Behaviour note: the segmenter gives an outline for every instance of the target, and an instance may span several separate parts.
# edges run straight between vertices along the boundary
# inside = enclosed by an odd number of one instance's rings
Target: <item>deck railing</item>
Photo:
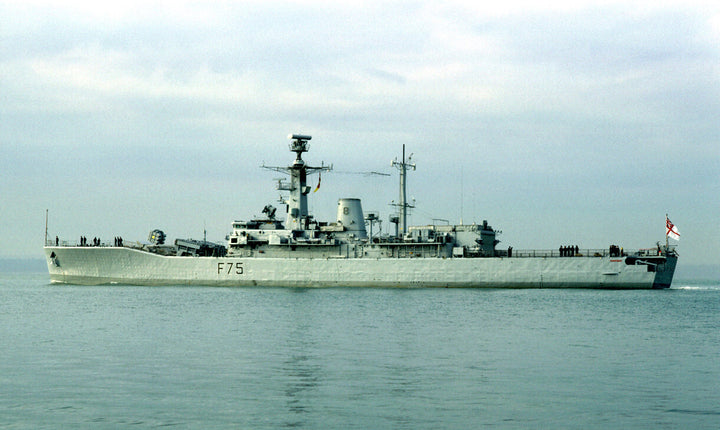
[[[45,246],[73,247],[110,247],[115,246],[111,242],[105,241],[101,241],[99,245],[93,245],[91,240],[87,245],[81,245],[79,241],[67,240],[58,240],[57,243],[54,239],[52,240],[48,239],[45,244]]]
[[[526,250],[520,249],[512,249],[511,253],[506,249],[502,249],[496,250],[495,255],[499,257],[512,258],[544,258],[571,257],[581,258],[582,257],[618,257],[631,255],[636,256],[664,256],[666,252],[664,245],[663,247],[643,248],[632,250],[626,250],[622,248],[615,248],[612,253],[610,248],[598,249],[580,249],[576,252],[570,253],[562,253],[559,249],[555,250],[541,249],[530,249]],[[81,247],[80,241],[58,240],[59,241],[47,239],[45,246],[77,247]],[[116,246],[111,243],[106,241],[101,241],[99,245],[86,244],[82,247],[107,247]],[[670,245],[669,250],[674,253],[675,247]],[[133,247],[131,243],[124,246]],[[410,242],[402,245],[412,245]]]
[[[611,253],[610,248],[600,249],[580,249],[576,252],[562,254],[560,250],[535,249],[525,250],[520,250],[512,249],[510,258],[522,258],[535,257],[546,258],[566,256],[569,257],[618,257],[631,255],[644,256],[662,256],[665,252],[663,248],[654,247],[656,248],[626,249],[620,248]],[[504,257],[508,257],[508,250],[497,250],[498,256]]]

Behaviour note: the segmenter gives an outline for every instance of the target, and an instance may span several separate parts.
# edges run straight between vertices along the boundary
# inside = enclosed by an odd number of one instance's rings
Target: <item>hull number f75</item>
[[[222,274],[233,275],[231,274],[240,275],[244,274],[243,262],[217,262],[217,273]]]

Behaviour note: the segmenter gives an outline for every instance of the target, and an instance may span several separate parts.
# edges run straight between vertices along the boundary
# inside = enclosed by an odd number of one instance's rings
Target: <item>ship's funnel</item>
[[[342,198],[338,202],[337,222],[342,224],[348,232],[355,234],[358,237],[363,239],[367,238],[363,213],[360,199],[354,198]]]

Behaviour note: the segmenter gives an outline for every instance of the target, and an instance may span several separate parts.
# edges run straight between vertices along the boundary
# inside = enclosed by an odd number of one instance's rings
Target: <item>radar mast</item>
[[[289,196],[284,202],[287,206],[287,216],[285,226],[286,229],[295,230],[305,230],[310,219],[308,212],[307,195],[310,191],[311,187],[307,185],[307,175],[317,172],[332,170],[332,166],[325,166],[315,167],[307,166],[302,159],[302,153],[309,151],[309,146],[308,142],[312,137],[308,135],[292,134],[287,137],[293,141],[289,144],[290,151],[296,153],[296,158],[291,166],[286,167],[262,166],[264,168],[275,171],[288,174],[290,177],[290,182],[280,181],[277,186],[278,190],[289,192]]]

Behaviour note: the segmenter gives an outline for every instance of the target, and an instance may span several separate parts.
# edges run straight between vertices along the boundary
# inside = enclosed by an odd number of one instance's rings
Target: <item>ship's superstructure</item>
[[[228,242],[227,257],[280,258],[291,256],[298,258],[395,258],[414,257],[438,258],[495,256],[496,233],[486,222],[481,225],[429,226],[407,227],[407,209],[414,207],[406,201],[406,177],[408,168],[414,169],[415,165],[406,160],[403,146],[403,159],[391,163],[400,170],[400,203],[394,205],[399,208],[399,215],[390,217],[398,226],[396,235],[369,238],[365,223],[370,221],[364,215],[361,200],[356,198],[342,198],[338,200],[336,219],[332,222],[319,222],[307,210],[307,196],[311,189],[307,184],[307,178],[311,173],[331,170],[332,166],[311,167],[304,163],[300,154],[307,152],[309,136],[291,134],[292,142],[289,149],[298,155],[290,167],[263,167],[290,175],[290,182],[279,181],[277,189],[289,192],[289,197],[283,200],[287,208],[287,216],[284,224],[276,218],[276,209],[268,204],[263,210],[264,217],[247,221],[235,221]]]
[[[149,285],[184,284],[207,285],[316,287],[351,286],[376,287],[510,287],[665,288],[671,284],[677,258],[674,248],[666,244],[630,253],[615,247],[599,250],[568,248],[554,251],[515,251],[511,248],[498,250],[498,233],[485,221],[479,224],[407,226],[407,210],[414,206],[407,201],[407,170],[417,168],[403,150],[402,159],[391,162],[400,171],[399,213],[389,218],[396,226],[394,234],[373,234],[372,226],[379,218],[376,213],[364,214],[360,200],[356,198],[339,198],[335,221],[319,222],[308,211],[308,175],[332,170],[332,166],[310,167],[301,157],[308,149],[311,136],[291,134],[290,150],[297,156],[289,167],[262,167],[289,175],[289,181],[280,180],[276,188],[289,194],[281,200],[286,207],[285,221],[278,219],[277,209],[270,205],[265,206],[260,217],[246,221],[235,221],[224,245],[189,239],[177,239],[173,245],[164,245],[165,234],[157,230],[151,231],[151,243],[143,245],[126,245],[116,239],[114,246],[71,246],[67,244],[47,243],[45,249],[51,281],[84,284],[115,283]]]

